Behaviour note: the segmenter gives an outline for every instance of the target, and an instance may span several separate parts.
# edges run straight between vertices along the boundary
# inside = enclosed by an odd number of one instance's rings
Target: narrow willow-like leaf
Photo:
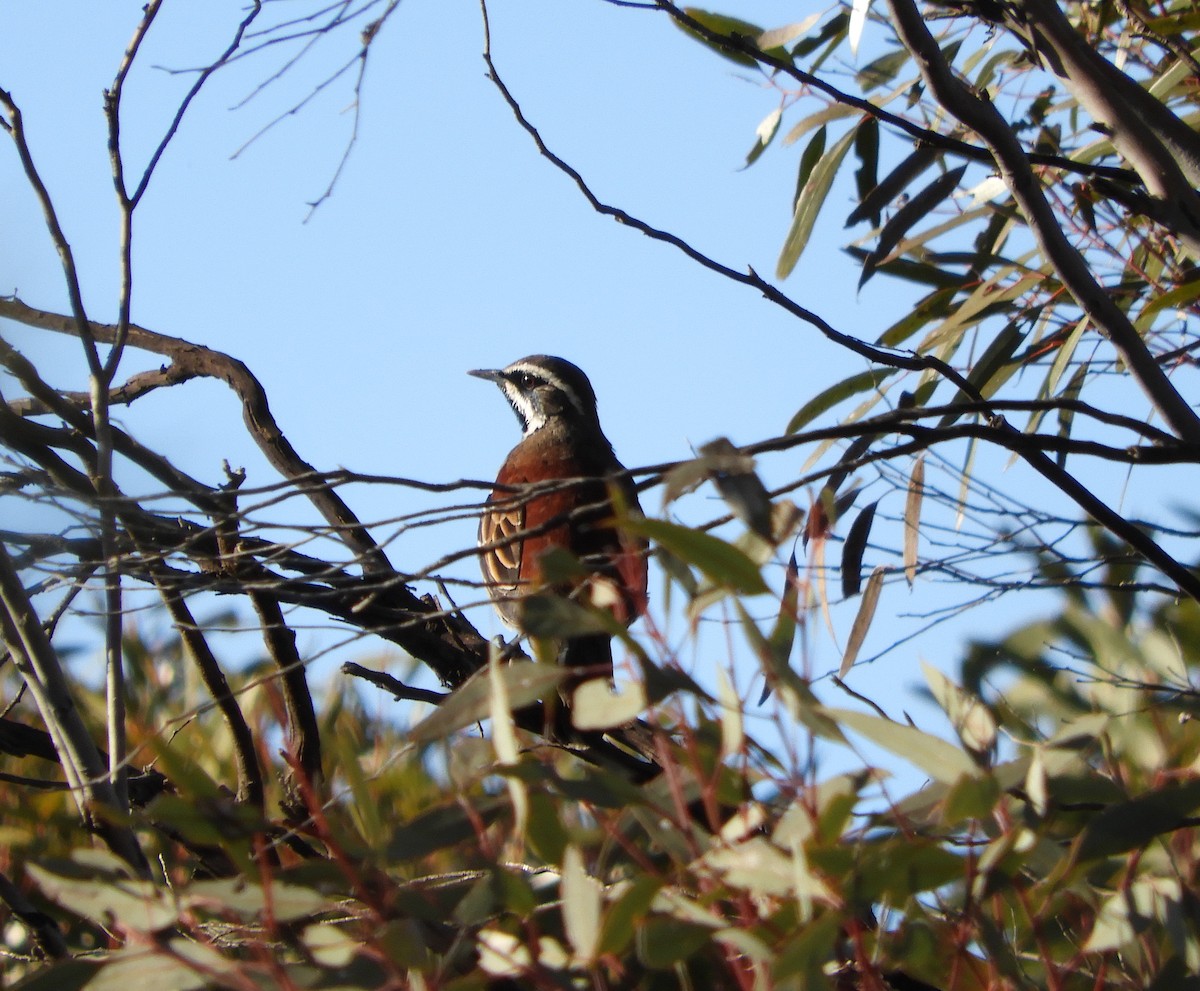
[[[1090,317],[1084,316],[1077,323],[1061,346],[1052,363],[1044,384],[1039,393],[1039,398],[1048,398],[1056,394],[1059,381],[1068,364],[1073,356],[1083,335],[1090,322]]]
[[[603,893],[601,883],[587,873],[580,850],[574,844],[568,845],[564,853],[560,886],[564,931],[575,953],[575,962],[585,965],[591,962],[599,945],[601,913]]]
[[[666,521],[647,518],[622,520],[622,528],[657,542],[681,560],[697,568],[716,584],[746,594],[760,594],[769,591],[758,567],[743,551],[710,534]]]
[[[785,429],[785,433],[790,434],[797,432],[818,416],[849,397],[877,387],[889,377],[896,373],[899,369],[872,369],[872,370],[854,375],[826,389],[808,401],[792,418]]]
[[[876,271],[907,281],[940,289],[960,290],[977,281],[977,277],[970,273],[954,273],[941,267],[928,258],[920,261],[904,258],[894,257],[889,260],[881,262],[876,266]],[[842,250],[861,263],[866,261],[871,252],[855,246],[847,246]]]
[[[721,708],[720,720],[721,734],[720,758],[725,759],[740,752],[745,740],[741,702],[734,689],[732,682],[722,667],[717,666],[718,684],[718,698]]]
[[[895,78],[901,67],[910,60],[911,56],[906,49],[901,48],[876,58],[857,72],[855,78],[858,85],[867,92],[889,83]]]
[[[807,34],[820,20],[821,12],[810,15],[802,20],[777,28],[765,30],[757,39],[756,43],[759,48],[765,52],[778,48],[782,48],[794,40]]]
[[[965,516],[972,472],[977,446],[977,438],[971,436],[968,440],[963,469],[960,474],[960,484],[957,496],[957,507],[954,526],[956,531],[961,529]]]
[[[756,129],[756,138],[755,143],[746,157],[745,167],[752,165],[762,154],[774,138],[779,128],[782,117],[782,107],[777,107],[762,121]]]
[[[1180,785],[1172,783],[1160,789],[1143,793],[1128,801],[1112,805],[1098,813],[1089,821],[1075,850],[1075,859],[1079,864],[1093,859],[1121,854],[1146,846],[1158,835],[1180,828],[1200,807],[1200,781],[1193,780]]]
[[[856,56],[869,11],[871,0],[853,0],[848,29],[848,41],[852,55]]]
[[[794,211],[809,179],[813,170],[825,152],[828,130],[825,126],[821,126],[816,132],[805,147],[799,161],[793,206]]]
[[[761,27],[737,18],[710,12],[699,8],[689,7],[682,12],[712,32],[727,37],[741,37],[752,43],[764,33]],[[696,31],[689,26],[673,21],[680,28],[720,55],[740,65],[754,67],[757,63],[754,58],[736,49],[712,40]]]
[[[783,140],[784,145],[792,145],[806,134],[833,121],[849,116],[856,112],[854,108],[844,104],[834,103],[800,120],[788,131]]]
[[[841,569],[842,592],[845,598],[851,598],[860,591],[861,583],[862,558],[866,548],[879,499],[864,508],[855,519],[848,533],[843,546]]]
[[[907,582],[911,586],[915,581],[918,559],[919,522],[924,490],[925,455],[921,454],[917,459],[910,477],[906,501],[904,521],[904,569]]]
[[[949,312],[954,298],[957,293],[957,287],[949,287],[936,290],[921,299],[913,309],[881,334],[876,343],[888,347],[895,347],[904,342],[923,326],[937,319],[944,319]]]
[[[1011,361],[1013,355],[1026,337],[1015,320],[1008,323],[985,350],[968,374],[968,382],[987,399],[1020,367]],[[939,422],[939,427],[945,427],[957,421],[961,413],[947,413]],[[951,404],[971,402],[974,398],[961,388]]]
[[[970,208],[954,214],[943,221],[911,236],[904,237],[890,252],[889,260],[915,254],[917,249],[941,238],[946,234],[959,228],[973,223],[992,212],[990,206],[984,205]],[[961,252],[936,252],[927,249],[919,253],[921,258],[935,265],[965,264],[974,259],[975,255]]]
[[[879,129],[878,120],[874,117],[869,117],[858,126],[855,139],[855,152],[860,164],[855,173],[856,191],[860,201],[864,199],[877,184],[877,176],[879,153]],[[872,220],[873,224],[878,225],[880,215],[874,214]]]
[[[1154,321],[1154,317],[1162,310],[1179,307],[1184,307],[1196,301],[1200,296],[1200,278],[1173,288],[1151,300],[1142,308],[1135,322],[1135,327],[1143,333],[1150,329]]]
[[[889,751],[909,761],[934,779],[945,784],[954,784],[964,775],[977,776],[981,773],[970,756],[962,749],[947,741],[923,732],[911,726],[855,710],[833,709],[828,713],[845,727],[865,736]]]
[[[1073,375],[1067,386],[1063,391],[1061,398],[1071,400],[1078,399],[1089,368],[1089,362],[1084,362]],[[1062,408],[1058,410],[1058,421],[1059,425],[1058,436],[1064,439],[1069,439],[1075,415],[1074,409]],[[1063,450],[1057,453],[1056,460],[1060,468],[1065,467],[1067,452]]]
[[[871,277],[877,266],[901,240],[912,226],[924,218],[956,189],[967,168],[965,164],[940,176],[909,200],[888,222],[881,231],[877,245],[865,261],[859,284],[860,288]]]
[[[879,213],[888,205],[919,175],[937,159],[938,153],[932,146],[921,145],[882,180],[847,218],[845,226],[850,226],[868,217]]]
[[[796,45],[792,53],[795,59],[803,58],[822,46],[826,46],[826,50],[815,60],[809,71],[814,73],[831,50],[837,47],[844,36],[848,26],[849,16],[845,11],[840,11],[827,22],[815,36],[803,40]]]
[[[798,623],[800,604],[799,600],[800,584],[797,558],[793,550],[789,558],[785,573],[785,585],[776,622],[768,641],[772,653],[779,664],[785,667],[789,664]]]
[[[436,710],[410,730],[408,737],[414,743],[425,743],[444,738],[459,729],[481,720],[490,714],[492,691],[487,670],[477,673],[447,698]],[[543,698],[555,690],[566,674],[563,669],[527,661],[516,661],[502,667],[495,676],[503,681],[510,707],[518,708]]]
[[[831,149],[822,156],[810,174],[797,201],[793,220],[778,261],[776,273],[781,280],[791,274],[805,247],[842,161],[853,142],[855,133],[852,128]]]
[[[867,582],[857,614],[853,622],[839,671],[839,678],[844,679],[853,666],[868,632],[875,613],[886,570],[883,565],[878,565],[872,572]]]

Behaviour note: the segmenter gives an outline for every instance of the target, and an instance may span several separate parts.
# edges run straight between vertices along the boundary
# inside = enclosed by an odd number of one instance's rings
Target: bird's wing
[[[523,542],[518,535],[525,527],[525,503],[504,506],[513,501],[512,494],[494,494],[489,500],[489,507],[480,517],[479,544],[486,546],[495,545],[481,554],[481,565],[486,582],[492,595],[510,593],[520,584],[523,547]],[[491,508],[492,502],[499,502],[502,508]]]

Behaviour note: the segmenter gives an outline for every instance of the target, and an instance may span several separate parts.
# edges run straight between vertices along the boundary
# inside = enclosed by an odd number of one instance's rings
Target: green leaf
[[[716,585],[747,595],[763,594],[769,591],[758,567],[748,555],[725,541],[708,533],[665,521],[648,518],[622,520],[622,528],[654,541],[687,564],[697,568]]]
[[[645,921],[637,930],[637,951],[639,960],[648,968],[654,970],[668,970],[706,947],[711,940],[711,930],[704,926],[664,916],[654,916]]]
[[[866,218],[880,214],[883,208],[887,206],[919,175],[938,159],[938,151],[930,146],[922,144],[872,189],[868,195],[861,200],[859,206],[847,217],[846,226],[850,226]]]
[[[65,959],[48,966],[44,965],[24,978],[11,985],[12,991],[81,991],[92,980],[100,965],[98,961]]]
[[[692,7],[683,8],[683,13],[713,34],[733,38],[743,39],[752,46],[764,32],[762,28],[746,21]],[[673,23],[708,47],[722,56],[740,65],[753,66],[758,63],[753,57],[703,33],[690,26],[673,19]]]
[[[606,912],[602,928],[599,947],[600,953],[621,954],[633,939],[636,928],[646,915],[663,884],[662,880],[651,875],[638,875],[631,881],[625,882],[618,896]]]
[[[862,561],[879,499],[864,508],[855,519],[847,535],[843,548],[840,570],[843,596],[848,599],[858,594],[861,588],[861,577]]]
[[[881,334],[877,343],[886,347],[895,347],[902,343],[923,326],[935,320],[945,318],[957,293],[957,287],[947,287],[938,289],[924,297],[912,310]]]
[[[825,201],[842,161],[853,143],[856,129],[851,129],[827,152],[822,156],[812,170],[797,201],[792,223],[778,261],[776,273],[779,279],[786,278],[793,270],[807,244],[819,213]]]
[[[417,860],[435,851],[457,846],[477,839],[476,827],[480,824],[488,824],[495,820],[501,812],[509,807],[507,796],[496,796],[472,801],[470,812],[457,802],[428,809],[395,829],[389,842],[386,854],[388,860],[405,861]]]
[[[784,144],[789,145],[793,144],[810,131],[834,121],[851,115],[856,112],[854,107],[839,103],[834,103],[802,119],[791,128],[784,138]]]
[[[968,381],[986,398],[990,398],[1009,377],[1020,367],[1018,363],[1011,362],[1012,357],[1027,335],[1020,330],[1018,321],[1011,321],[1005,326],[975,363],[968,375]],[[974,402],[973,398],[961,388],[951,404]],[[962,414],[948,413],[939,421],[939,427],[945,427],[956,421]]]
[[[1153,326],[1155,316],[1164,309],[1185,308],[1194,303],[1200,296],[1200,277],[1170,289],[1151,300],[1143,306],[1135,322],[1135,327],[1143,334]]]
[[[910,57],[908,49],[900,48],[895,51],[887,53],[875,59],[857,72],[856,81],[865,93],[891,81]]]
[[[451,695],[433,712],[409,731],[409,739],[415,743],[426,743],[445,738],[458,730],[488,717],[491,703],[491,688],[486,669],[474,675]],[[544,698],[553,693],[568,673],[562,669],[554,666],[527,661],[515,661],[502,667],[499,675],[504,681],[510,705],[515,709]]]
[[[756,138],[755,143],[746,157],[745,167],[752,165],[762,154],[774,138],[779,128],[782,117],[782,107],[777,107],[762,121],[756,129]]]
[[[859,282],[860,288],[873,275],[878,265],[896,247],[911,228],[923,219],[956,189],[967,168],[965,164],[941,175],[909,200],[887,223],[882,230],[875,248],[865,260]]]
[[[837,955],[836,946],[843,937],[843,916],[840,912],[826,911],[797,932],[789,934],[782,951],[776,959],[772,968],[772,977],[779,983],[792,979],[787,986],[814,989],[829,988],[833,986],[825,972],[825,965]]]
[[[208,946],[191,940],[175,939],[170,942],[169,951],[139,946],[129,946],[111,955],[104,966],[88,985],[89,991],[127,991],[131,988],[152,988],[156,991],[191,991],[220,984],[217,978],[236,967],[233,959]]]
[[[849,19],[849,15],[844,11],[839,11],[827,22],[815,36],[805,39],[796,45],[793,51],[793,57],[798,59],[808,55],[823,45],[828,45],[827,51],[818,58],[810,70],[814,72],[829,51],[836,47],[847,31]]]
[[[813,170],[825,152],[828,131],[826,127],[821,126],[809,141],[801,155],[798,166],[796,187],[792,205],[793,212],[798,204]]]
[[[968,754],[958,747],[942,739],[923,732],[911,726],[866,713],[842,709],[831,709],[828,713],[846,727],[865,736],[892,753],[909,761],[934,779],[945,784],[954,784],[962,775],[977,775],[980,771]]]
[[[848,398],[871,389],[875,389],[887,379],[897,373],[898,369],[874,369],[854,375],[824,390],[807,402],[791,419],[785,429],[785,433],[790,434],[795,433],[820,415]]]
[[[35,863],[26,864],[26,871],[46,896],[78,916],[103,926],[115,923],[120,929],[151,933],[166,929],[178,921],[180,906],[170,891],[149,881],[131,878],[117,863],[98,869],[96,863],[56,862],[53,871]]]
[[[1182,785],[1167,787],[1140,795],[1134,799],[1111,806],[1094,817],[1085,828],[1075,852],[1076,862],[1082,862],[1122,854],[1145,847],[1158,836],[1184,826],[1200,807],[1200,781],[1194,780]]]
[[[860,123],[856,131],[855,144],[855,152],[860,164],[855,173],[855,180],[858,197],[861,202],[877,184],[877,174],[879,155],[879,125],[876,117],[868,117]],[[879,215],[875,214],[872,221],[876,226],[879,222]]]
[[[853,623],[839,670],[839,677],[844,679],[856,660],[874,616],[886,571],[880,564],[872,572]]]

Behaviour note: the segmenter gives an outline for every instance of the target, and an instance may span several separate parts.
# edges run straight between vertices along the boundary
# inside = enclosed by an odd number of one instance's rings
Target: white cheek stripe
[[[506,397],[513,406],[517,409],[524,424],[524,435],[528,436],[545,425],[545,417],[538,413],[525,395],[508,381],[503,381],[503,387]]]

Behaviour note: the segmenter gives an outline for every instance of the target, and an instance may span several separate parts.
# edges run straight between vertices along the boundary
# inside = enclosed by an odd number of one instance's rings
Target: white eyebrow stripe
[[[527,373],[543,380],[567,396],[570,401],[581,416],[586,416],[587,412],[583,407],[581,397],[560,378],[543,366],[526,362],[519,361],[504,369],[504,373]]]

